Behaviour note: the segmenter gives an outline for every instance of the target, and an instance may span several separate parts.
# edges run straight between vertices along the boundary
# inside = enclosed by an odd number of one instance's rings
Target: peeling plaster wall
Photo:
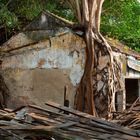
[[[34,103],[39,105],[44,106],[45,101],[52,100],[58,103],[63,104],[64,90],[64,86],[68,85],[69,89],[68,94],[71,106],[73,106],[76,87],[80,80],[83,74],[85,61],[85,44],[83,40],[78,36],[72,33],[71,29],[67,27],[68,22],[57,17],[48,12],[42,12],[38,17],[33,20],[30,24],[23,29],[23,32],[18,34],[14,36],[0,47],[0,58],[3,62],[1,72],[6,84],[10,91],[10,95],[8,107],[15,108],[21,105],[29,103]],[[94,95],[95,105],[98,113],[101,114],[101,117],[106,117],[108,110],[108,95],[109,91],[108,86],[109,73],[110,71],[108,66],[110,62],[110,60],[106,49],[98,47],[94,49],[96,53],[99,58],[96,63],[97,65],[93,74],[93,81]],[[117,92],[119,96],[118,100],[121,105],[123,100],[123,106],[117,106],[121,110],[125,109],[125,78],[131,77],[138,78],[139,76],[138,68],[140,72],[140,68],[136,62],[135,66],[135,70],[128,67],[128,62],[127,55],[122,52],[126,52],[122,44],[112,41],[112,39],[107,39],[114,51],[113,54],[116,59],[115,65],[115,73],[117,73],[116,80],[113,85],[116,86]],[[82,32],[77,31],[76,34],[82,35]],[[119,80],[121,84],[117,84],[117,80]]]
[[[68,30],[63,31],[65,32],[60,32],[55,36],[44,39],[40,41],[32,40],[35,37],[29,34],[34,34],[31,32],[27,33],[21,33],[11,38],[8,42],[3,45],[1,50],[4,52],[8,52],[1,55],[1,59],[3,60],[2,67],[2,73],[6,83],[10,91],[11,95],[9,102],[8,107],[16,108],[18,106],[28,103],[34,103],[43,106],[47,100],[52,100],[62,105],[64,101],[64,86],[68,84],[69,90],[69,96],[70,104],[73,108],[76,87],[79,83],[84,71],[85,57],[85,44],[83,40],[79,37],[75,35]],[[102,118],[106,116],[108,107],[107,98],[108,91],[107,82],[109,74],[108,65],[109,61],[109,56],[105,52],[107,51],[100,49],[95,51],[100,55],[98,62],[98,65],[96,69],[96,73],[93,77],[93,84],[95,96],[95,101],[96,107],[102,115]],[[117,86],[117,92],[119,96],[118,103],[123,105],[118,107],[121,111],[125,109],[125,77],[130,77],[133,75],[137,77],[139,73],[134,71],[127,67],[127,55],[114,51],[113,55],[117,62],[116,70],[115,70],[118,74],[119,80],[121,84]],[[122,100],[120,102],[120,95]],[[117,70],[119,68],[122,70]]]
[[[3,59],[2,68],[2,72],[6,83],[9,89],[11,94],[11,98],[9,100],[9,107],[17,108],[15,107],[22,104],[26,104],[26,102],[32,102],[39,105],[44,106],[45,101],[52,100],[58,103],[63,104],[64,92],[64,86],[68,84],[69,90],[69,97],[71,106],[73,106],[76,85],[79,83],[84,71],[85,55],[85,44],[81,38],[71,33],[66,33],[66,34],[41,41],[36,44],[32,44],[27,47],[24,47],[19,49],[15,49],[9,53],[4,55]],[[21,46],[26,43],[21,41],[21,44],[15,45],[14,39],[13,37],[10,44],[11,48]],[[15,37],[15,41],[22,35],[20,34]],[[4,49],[9,49],[5,47]],[[14,106],[13,101],[15,104]],[[18,96],[18,101],[17,99]]]

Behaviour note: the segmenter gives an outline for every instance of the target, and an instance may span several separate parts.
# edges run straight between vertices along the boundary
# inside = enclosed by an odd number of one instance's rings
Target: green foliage
[[[15,14],[15,13],[9,11],[7,7],[8,6],[3,5],[5,4],[0,1],[0,25],[6,26],[10,28],[15,27],[19,26],[18,25],[18,20],[16,15]]]
[[[115,38],[121,41],[133,49],[140,52],[140,2],[139,4],[137,0],[105,0],[103,7],[102,17],[101,28],[101,32],[105,35]],[[56,14],[66,18],[74,21],[75,19],[72,12],[67,5],[67,3],[63,0],[48,0],[48,4],[47,9]]]
[[[137,0],[105,0],[103,7],[102,17],[101,28],[101,32],[105,35],[118,39],[135,50],[140,52],[140,3],[137,2]],[[0,26],[2,25],[7,27],[7,30],[12,31],[13,29],[20,30],[42,11],[44,9],[46,9],[60,16],[72,21],[76,21],[73,13],[67,3],[67,0],[0,0]]]
[[[5,27],[6,27],[8,32],[12,32],[14,30],[12,29],[19,30],[21,29],[26,25],[34,18],[43,10],[49,10],[49,11],[54,13],[69,20],[74,20],[74,15],[64,0],[11,0],[0,0],[0,27],[1,25]]]
[[[62,0],[57,1],[59,0],[48,0],[47,6],[46,9],[49,10],[49,11],[54,13],[58,15],[71,21],[75,21],[75,19],[74,15],[72,11],[69,7],[66,1]]]
[[[7,0],[0,0],[0,25],[5,26],[6,26],[8,31],[10,32],[14,29],[19,30],[35,17],[44,9],[45,5],[44,6],[41,2],[41,0],[11,0],[13,1]]]
[[[118,39],[133,49],[140,52],[140,5],[137,1],[137,0],[115,0],[106,0],[104,4],[102,16],[101,31],[106,35],[110,37],[116,38]]]
[[[35,17],[41,12],[44,7],[40,2],[39,0],[16,0],[17,2],[15,6],[17,7],[15,11],[16,15],[17,15],[19,16],[20,14],[20,17],[26,18],[26,20],[31,20]]]

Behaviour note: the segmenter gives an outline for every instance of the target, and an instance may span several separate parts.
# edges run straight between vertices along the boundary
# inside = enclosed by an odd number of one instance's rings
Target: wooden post
[[[69,107],[68,92],[69,90],[68,89],[68,85],[65,85],[64,90],[64,106]],[[64,111],[64,114],[69,114],[69,113]]]

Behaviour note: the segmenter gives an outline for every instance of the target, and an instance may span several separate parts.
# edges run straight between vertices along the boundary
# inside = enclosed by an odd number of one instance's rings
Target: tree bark
[[[108,112],[115,111],[115,89],[113,86],[113,81],[115,77],[113,65],[113,59],[112,52],[111,48],[105,39],[100,33],[100,19],[101,15],[102,7],[104,0],[79,0],[73,1],[75,0],[69,0],[76,14],[78,21],[83,28],[84,26],[84,34],[85,34],[84,38],[86,45],[86,62],[83,76],[79,85],[77,92],[75,103],[76,109],[93,115],[96,116],[97,114],[95,105],[94,101],[93,84],[93,73],[96,69],[96,59],[100,59],[96,56],[95,47],[95,46],[99,46],[106,47],[107,50],[110,57],[110,61],[109,70],[110,68],[108,83],[109,88],[108,99]],[[76,6],[77,8],[74,7]]]
[[[93,50],[94,41],[92,37],[92,29],[91,31],[90,29],[86,31],[85,39],[86,43],[86,47],[87,57],[85,67],[84,73],[82,78],[77,92],[78,92],[77,94],[77,98],[76,109],[80,110],[81,111],[86,112],[95,116],[95,108],[93,94],[93,83],[92,76],[94,60],[94,48]]]

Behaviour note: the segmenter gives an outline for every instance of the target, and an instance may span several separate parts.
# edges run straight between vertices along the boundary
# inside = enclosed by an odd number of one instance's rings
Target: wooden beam
[[[53,102],[49,101],[46,103],[45,104],[47,105],[55,108],[61,110],[68,112],[79,117],[81,117],[86,118],[91,120],[89,124],[90,125],[94,127],[102,128],[107,130],[110,131],[118,132],[124,134],[126,134],[132,136],[137,136],[139,135],[140,137],[140,132],[136,131],[132,131],[131,129],[124,128],[118,125],[114,124],[110,122],[104,121],[100,119],[96,118],[89,114],[85,113],[69,108],[65,107]]]

